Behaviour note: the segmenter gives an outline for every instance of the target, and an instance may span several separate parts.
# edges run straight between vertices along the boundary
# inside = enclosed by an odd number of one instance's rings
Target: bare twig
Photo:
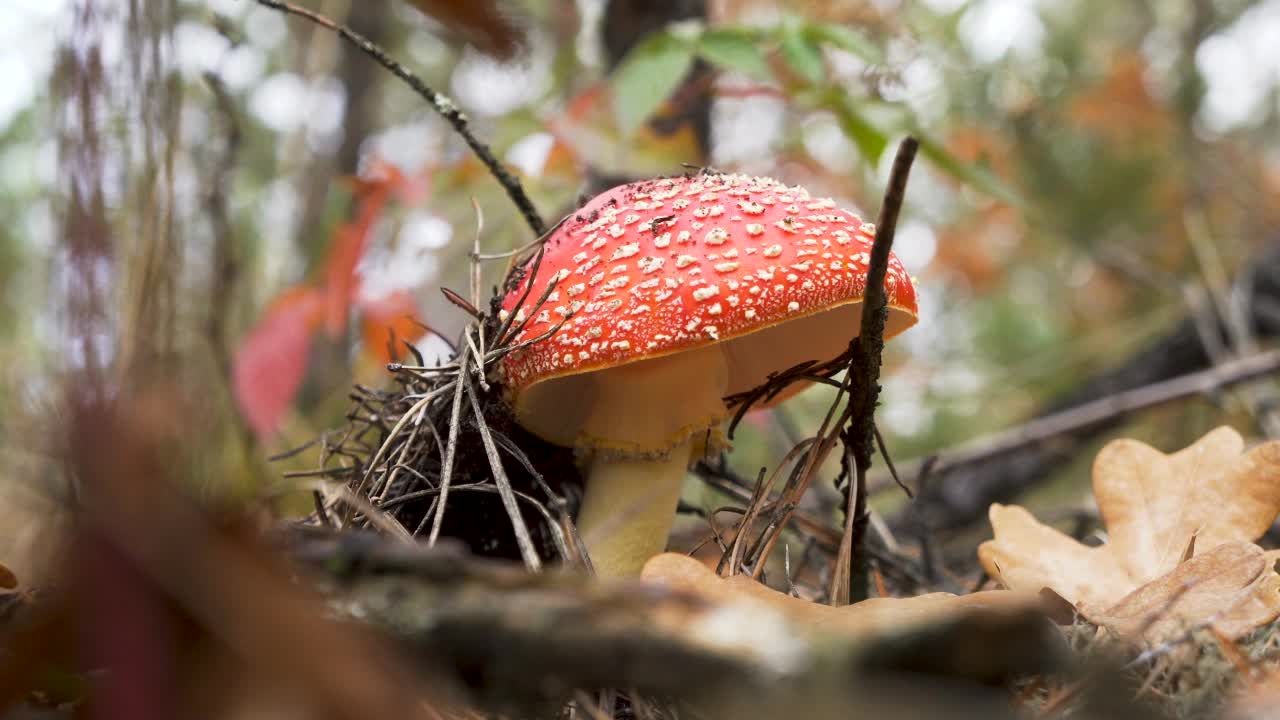
[[[848,486],[849,498],[845,510],[859,515],[847,519],[838,557],[849,557],[849,563],[836,567],[849,572],[845,588],[837,587],[843,579],[838,572],[833,579],[832,600],[858,601],[867,597],[864,543],[867,521],[861,516],[867,505],[867,470],[870,466],[876,437],[874,413],[878,400],[885,326],[888,314],[888,301],[884,285],[898,218],[905,196],[906,184],[919,145],[915,138],[908,136],[899,146],[883,201],[868,265],[866,291],[862,307],[859,336],[847,372],[856,378],[850,389],[849,408],[854,411],[846,438],[846,469],[852,476]]]
[[[1009,452],[1033,445],[1135,412],[1195,396],[1208,395],[1230,386],[1259,379],[1280,371],[1280,351],[1270,351],[1222,364],[1209,369],[1113,395],[1034,420],[1008,430],[988,435],[940,452],[931,472],[939,476],[959,468],[973,466]],[[899,465],[899,475],[906,482],[917,481],[928,457]],[[870,491],[874,493],[892,488],[895,481],[885,473],[871,478]]]
[[[285,13],[305,18],[335,33],[358,48],[407,84],[430,104],[434,110],[444,118],[463,139],[503,188],[535,235],[542,236],[546,230],[544,222],[518,180],[501,163],[487,146],[472,134],[466,117],[451,99],[431,88],[415,74],[390,56],[385,50],[353,30],[318,13],[291,3],[274,0],[255,0],[261,5]]]

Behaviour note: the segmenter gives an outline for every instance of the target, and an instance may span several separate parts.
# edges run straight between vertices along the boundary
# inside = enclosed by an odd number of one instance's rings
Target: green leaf
[[[753,32],[741,29],[717,29],[704,33],[698,43],[698,54],[709,62],[724,69],[740,72],[760,80],[770,80],[772,75],[761,48],[761,43]]]
[[[650,35],[639,43],[627,56],[613,74],[614,104],[616,121],[623,134],[628,136],[641,126],[681,83],[693,61],[694,51],[692,44],[686,39],[676,37],[664,31]]]
[[[812,24],[806,27],[806,33],[813,43],[825,43],[855,55],[871,64],[881,64],[884,58],[881,50],[859,32],[849,27],[835,24]]]
[[[799,26],[787,24],[782,27],[780,39],[780,46],[782,57],[789,66],[813,85],[819,85],[823,83],[825,76],[825,66],[823,58],[819,49],[809,42]]]
[[[986,166],[974,163],[966,163],[957,158],[938,143],[917,133],[920,144],[920,152],[925,156],[939,169],[957,179],[1011,206],[1020,207],[1024,204],[1017,194]]]
[[[837,103],[834,107],[841,129],[855,144],[863,156],[873,166],[877,165],[888,144],[888,136],[870,122],[854,105],[854,100],[846,98],[843,102]]]

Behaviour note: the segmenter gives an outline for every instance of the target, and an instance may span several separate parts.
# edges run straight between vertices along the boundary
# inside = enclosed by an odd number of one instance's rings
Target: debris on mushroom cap
[[[504,312],[532,317],[515,338],[517,343],[540,336],[571,315],[554,337],[510,353],[503,362],[511,387],[519,388],[541,380],[664,355],[690,347],[727,340],[784,322],[862,300],[875,227],[828,199],[812,198],[806,190],[758,176],[706,174],[646,181],[620,186],[601,194],[572,216],[548,239],[539,272],[503,298]],[[898,259],[891,255],[884,285],[892,318],[886,337],[913,325],[917,310],[915,286]],[[542,308],[534,307],[550,283],[555,285]],[[534,286],[517,309],[529,281]]]

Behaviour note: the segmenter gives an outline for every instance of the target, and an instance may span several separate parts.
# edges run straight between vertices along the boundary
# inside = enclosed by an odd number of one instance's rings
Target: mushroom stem
[[[607,453],[598,453],[590,468],[582,506],[578,519],[578,527],[597,575],[605,577],[638,577],[646,561],[664,550],[672,525],[691,453],[691,443],[686,440],[661,459],[616,459],[601,457]]]

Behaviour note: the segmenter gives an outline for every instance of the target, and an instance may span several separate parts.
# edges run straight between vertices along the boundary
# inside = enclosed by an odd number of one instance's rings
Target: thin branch
[[[838,564],[839,569],[848,571],[848,594],[840,590],[832,592],[832,602],[839,605],[842,600],[855,602],[867,598],[865,540],[866,520],[861,516],[867,505],[867,470],[870,466],[876,437],[874,415],[880,388],[879,381],[884,343],[884,332],[888,314],[888,297],[883,289],[898,219],[905,196],[906,186],[918,146],[915,138],[908,136],[899,145],[879,216],[867,273],[866,293],[862,307],[859,336],[847,370],[851,377],[858,373],[857,382],[851,384],[848,408],[856,413],[851,417],[846,442],[846,469],[853,475],[847,489],[849,496],[845,512],[859,514],[847,518],[838,558],[848,558],[848,564]]]
[[[1280,351],[1269,351],[1204,370],[1120,393],[1034,420],[1008,430],[988,435],[937,453],[938,460],[931,470],[934,475],[941,476],[956,469],[980,464],[999,456],[1135,412],[1191,397],[1211,394],[1230,386],[1263,378],[1280,371]],[[903,481],[918,480],[928,458],[902,464],[898,471]],[[879,492],[893,487],[894,480],[886,474],[871,478],[870,492]]]
[[[358,48],[407,84],[430,104],[458,133],[504,189],[536,237],[543,235],[546,229],[542,219],[517,178],[512,175],[493,154],[490,148],[472,134],[466,117],[450,98],[432,89],[409,69],[389,56],[381,47],[349,28],[311,10],[286,2],[275,0],[255,0],[261,5],[285,13],[305,18],[335,33]]]

